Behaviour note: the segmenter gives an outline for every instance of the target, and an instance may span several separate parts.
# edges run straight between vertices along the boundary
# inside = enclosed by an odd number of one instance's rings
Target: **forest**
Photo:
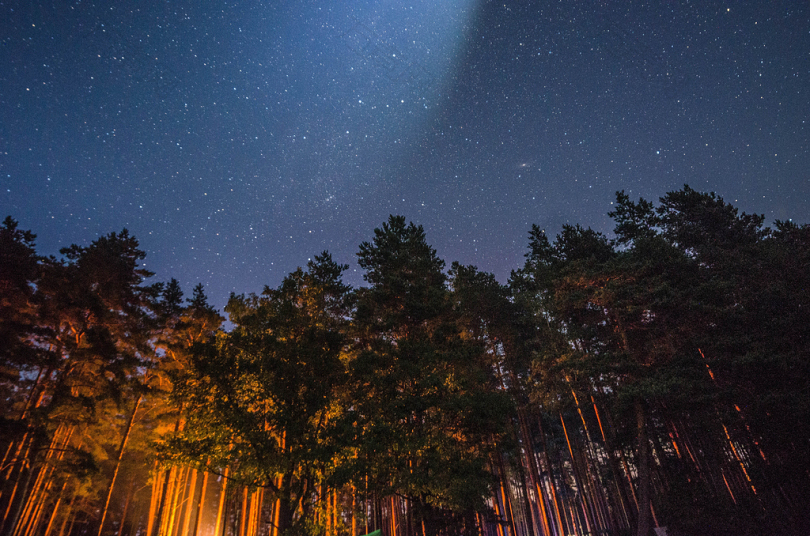
[[[357,257],[366,285],[353,289],[341,278],[346,268],[324,252],[258,295],[231,295],[223,316],[210,305],[201,284],[186,295],[176,280],[153,282],[137,240],[125,230],[62,249],[60,257],[38,255],[34,235],[8,216],[0,228],[0,535],[5,536],[359,536],[379,530],[382,536],[745,535],[810,534],[810,226],[745,214],[719,196],[684,187],[653,202],[617,193],[609,215],[616,224],[611,236],[577,225],[566,225],[555,238],[532,226],[524,263],[504,284],[474,266],[443,262],[420,226],[393,215],[359,246]]]

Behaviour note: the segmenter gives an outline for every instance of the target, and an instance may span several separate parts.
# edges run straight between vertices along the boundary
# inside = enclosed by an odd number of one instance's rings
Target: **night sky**
[[[608,2],[576,1],[492,2],[469,0],[302,2],[280,1],[0,1],[0,217],[10,215],[38,235],[38,251],[49,255],[72,243],[85,245],[101,235],[127,227],[147,253],[146,267],[157,272],[156,280],[179,279],[187,295],[201,281],[214,305],[223,306],[230,292],[259,292],[325,249],[350,267],[347,280],[356,287],[363,281],[355,260],[358,247],[393,212],[424,226],[428,240],[445,260],[477,265],[505,282],[511,270],[521,266],[532,222],[556,234],[563,223],[578,223],[609,233],[613,226],[606,214],[617,189],[652,200],[687,183],[699,191],[714,191],[745,211],[801,222],[810,221],[810,5],[807,1],[710,2]]]

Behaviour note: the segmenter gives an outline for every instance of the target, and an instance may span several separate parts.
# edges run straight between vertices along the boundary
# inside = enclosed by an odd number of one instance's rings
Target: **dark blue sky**
[[[445,260],[474,264],[505,281],[511,269],[520,267],[532,222],[555,234],[563,223],[579,223],[607,232],[613,227],[606,215],[616,189],[652,200],[687,183],[697,190],[714,191],[743,210],[801,222],[810,221],[810,12],[806,1],[732,2],[486,2],[481,0],[308,2],[151,2],[76,2],[0,1],[0,211],[38,234],[39,251],[46,253],[126,227],[139,239],[158,280],[178,277],[187,293],[201,281],[215,304],[222,306],[230,292],[260,292],[325,248],[351,267],[348,279],[355,286],[363,281],[354,261],[358,246],[393,212],[425,226],[429,241]]]

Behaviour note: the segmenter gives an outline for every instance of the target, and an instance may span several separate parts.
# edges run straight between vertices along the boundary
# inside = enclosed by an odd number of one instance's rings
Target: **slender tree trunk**
[[[192,469],[192,475],[189,484],[188,498],[185,502],[185,513],[182,531],[180,536],[188,536],[192,517],[196,506],[196,499],[197,481],[198,473],[197,469]]]
[[[108,511],[114,487],[120,467],[126,445],[128,440],[133,426],[137,411],[142,400],[143,396],[142,394],[138,396],[131,414],[120,445],[112,478],[109,485],[105,503],[99,524],[98,532],[98,536],[101,536]]]
[[[72,518],[73,509],[75,501],[78,496],[78,491],[75,491],[68,506],[61,524],[58,536],[65,536],[65,529],[69,520]]]
[[[535,534],[535,511],[530,501],[529,492],[530,486],[528,482],[523,461],[519,459],[519,463],[515,464],[517,468],[520,479],[520,483],[522,487],[522,494],[524,513],[524,522],[526,526],[526,531],[530,534]]]
[[[14,480],[14,485],[3,516],[2,524],[0,524],[0,530],[4,530],[7,526],[17,492],[19,490],[20,480],[26,468],[31,469],[30,461],[28,459],[31,448],[31,443],[35,440],[32,438],[28,438],[30,432],[26,432],[15,453],[13,459],[14,463],[9,464],[9,468],[5,478],[6,483],[11,482],[11,476],[15,468],[19,468],[16,477]]]
[[[228,521],[233,504],[235,500],[235,497],[226,499],[223,522],[222,525],[222,534],[221,536],[225,536],[227,533],[227,529]],[[236,534],[233,530],[231,534]],[[219,536],[221,535],[214,535]]]
[[[70,517],[70,523],[66,532],[67,536],[69,536],[72,534],[74,525],[75,525],[77,517],[78,517],[78,512],[74,511]],[[85,501],[80,501],[80,507],[84,502]],[[63,536],[61,532],[60,531],[60,536]],[[64,529],[64,524],[62,528]]]
[[[164,512],[161,532],[158,536],[173,536],[175,526],[174,522],[177,511],[178,496],[184,478],[185,468],[172,468],[170,479],[168,494],[166,498],[166,508]]]
[[[261,518],[265,501],[265,489],[259,489],[257,497],[257,505],[255,517],[255,534],[261,534]]]
[[[273,509],[273,515],[272,528],[270,536],[282,536],[279,530],[280,516],[281,501],[279,497],[274,500]],[[280,490],[282,482],[281,477],[277,477],[276,484],[277,489]]]
[[[560,534],[565,534],[566,529],[560,511],[560,507],[557,495],[556,486],[553,469],[548,454],[548,448],[544,428],[542,424],[542,417],[538,415],[537,420],[543,448],[543,458],[545,462],[549,477],[550,482],[550,486],[556,519],[559,527]]]
[[[502,452],[499,449],[494,455],[497,460],[497,466],[500,474],[499,487],[502,509],[501,515],[503,520],[507,523],[510,530],[511,536],[517,536],[515,522],[512,509],[511,500],[507,490],[508,484],[508,477],[503,460]],[[500,523],[499,528],[503,533],[503,528]]]
[[[170,485],[173,480],[172,476],[176,472],[175,467],[164,471],[162,479],[162,488],[157,501],[157,511],[155,515],[154,524],[156,528],[157,536],[163,536],[164,526],[163,519],[169,516],[165,515],[167,501],[169,497]],[[151,530],[149,536],[151,536]]]
[[[493,505],[496,518],[497,522],[497,526],[498,536],[505,536],[504,533],[503,527],[505,523],[505,515],[504,511],[505,509],[499,495],[497,490],[493,497]],[[500,482],[500,495],[503,491],[503,482]]]
[[[592,395],[591,399],[595,415],[596,415],[608,460],[609,467],[613,478],[612,479],[617,492],[616,499],[622,512],[625,526],[629,528],[632,524],[632,515],[630,512],[629,503],[624,488],[621,484],[621,480],[619,476],[620,470],[615,457],[615,452],[613,448],[613,432],[611,428],[611,439],[608,440],[597,405]]]
[[[54,469],[54,464],[44,464],[36,471],[34,465],[38,448],[37,442],[34,438],[29,448],[31,459],[27,461],[29,468],[15,515],[11,522],[7,527],[7,534],[23,534],[23,528],[30,528],[36,514],[42,506],[46,494],[52,483],[50,479]],[[75,429],[74,427],[67,427],[60,425],[51,440],[45,456],[45,462],[55,457],[57,461],[62,459],[64,455],[64,450],[71,438]],[[38,474],[33,486],[31,488],[31,478],[34,472]]]
[[[518,416],[524,438],[525,447],[524,452],[530,478],[537,497],[540,521],[543,528],[543,533],[550,536],[554,534],[552,524],[548,514],[546,503],[546,494],[539,474],[532,435],[524,411],[518,409]]]
[[[205,471],[201,486],[200,497],[197,506],[194,524],[191,532],[191,536],[196,536],[202,521],[202,517],[204,510],[205,499],[210,472]]]
[[[286,496],[279,499],[278,530],[279,536],[283,536],[285,531],[292,527],[293,514],[293,510],[289,500]]]
[[[586,496],[587,492],[578,468],[578,464],[573,451],[571,442],[568,434],[567,429],[562,413],[559,413],[560,418],[570,457],[573,477],[579,492],[580,501],[582,505],[582,511],[588,531],[589,533],[593,532],[594,527],[593,527]]]
[[[65,481],[62,486],[57,501],[53,507],[49,520],[44,533],[45,536],[49,536],[51,531],[60,506],[61,505],[65,490],[67,485],[67,481]]]
[[[156,523],[158,536],[163,536],[164,525],[160,522],[164,516],[164,514],[169,493],[169,485],[174,483],[174,479],[170,476],[176,473],[175,467],[165,471],[163,485],[158,505],[158,510],[156,516]],[[173,431],[175,438],[182,427],[182,420],[180,416],[178,416],[175,423],[174,432]],[[182,415],[183,407],[181,403],[179,410]],[[151,536],[151,530],[150,533],[146,536]]]
[[[651,502],[650,493],[651,489],[650,476],[650,448],[647,435],[646,418],[643,401],[637,398],[634,404],[635,409],[638,445],[637,450],[638,454],[637,458],[638,484],[638,495],[639,509],[637,531],[637,536],[648,536],[651,528]]]
[[[27,493],[31,480],[34,471],[33,467],[29,466],[24,483],[22,487],[22,492],[20,500],[15,513],[8,526],[8,531],[4,534],[8,536],[14,533],[18,521],[22,513],[25,503],[22,499]]]
[[[248,488],[244,486],[242,494],[242,505],[240,513],[239,532],[239,536],[246,536],[246,524],[248,504]]]
[[[132,483],[130,483],[130,488],[126,496],[126,499],[120,521],[117,536],[123,536],[123,530],[129,508],[132,499],[134,495],[134,491],[132,488]]]
[[[390,502],[390,514],[391,532],[391,536],[397,536],[397,519],[395,507],[395,497],[391,495]]]
[[[352,496],[351,509],[352,513],[351,530],[351,536],[358,536],[357,529],[358,529],[357,522],[357,495],[356,490],[353,485],[351,489]]]
[[[220,490],[219,500],[214,536],[219,536],[221,530],[224,525],[223,520],[223,513],[225,504],[227,487],[227,483],[229,471],[229,467],[226,467],[224,473]]]
[[[157,516],[156,516],[159,498],[160,497],[158,490],[162,489],[163,472],[159,471],[159,467],[157,462],[155,462],[153,472],[153,479],[152,488],[150,496],[150,506],[147,523],[147,536],[152,536],[155,523]]]
[[[172,498],[169,521],[167,525],[166,536],[181,536],[180,532],[182,515],[184,504],[183,500],[187,489],[189,474],[192,469],[185,467],[177,471],[175,477],[175,481],[172,492]]]

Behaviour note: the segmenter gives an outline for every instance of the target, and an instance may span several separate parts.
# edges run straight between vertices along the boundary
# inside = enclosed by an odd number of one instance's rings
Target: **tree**
[[[35,252],[35,235],[28,231],[19,230],[17,222],[8,216],[0,228],[0,383],[2,406],[1,420],[4,438],[10,439],[22,433],[19,423],[26,415],[32,402],[31,398],[19,397],[31,393],[35,384],[41,381],[40,370],[48,355],[38,343],[47,334],[38,321],[38,310],[36,287],[42,273],[40,264],[42,260]]]
[[[94,467],[104,456],[106,435],[91,433],[106,414],[105,406],[126,404],[138,390],[140,372],[152,359],[150,307],[154,289],[141,284],[151,273],[137,266],[144,254],[126,230],[104,236],[85,247],[74,245],[61,251],[66,260],[39,259],[35,268],[39,272],[35,287],[29,285],[27,291],[18,284],[33,269],[33,235],[23,234],[12,240],[18,261],[12,270],[16,274],[17,290],[28,295],[29,316],[35,324],[36,337],[27,337],[29,359],[20,362],[18,385],[27,389],[26,400],[18,422],[20,432],[7,449],[9,457],[7,481],[10,487],[3,529],[9,534],[35,531],[42,518],[40,513],[49,502],[57,503],[72,477]],[[14,237],[14,226],[7,221],[6,230]],[[36,381],[30,382],[34,370]]]
[[[692,297],[698,290],[697,264],[646,225],[652,220],[649,204],[627,206],[620,193],[614,215],[618,219],[616,248],[602,234],[576,226],[565,226],[553,244],[535,227],[532,233],[531,249],[525,269],[514,279],[537,298],[542,317],[567,339],[568,344],[560,344],[558,337],[546,336],[547,345],[538,349],[535,373],[540,375],[535,388],[547,391],[542,400],[568,398],[565,393],[604,397],[608,392],[613,411],[623,417],[620,422],[633,423],[639,509],[636,533],[646,536],[651,524],[651,413],[662,403],[674,407],[679,399],[697,395],[703,385],[695,371],[699,371],[692,334],[701,314]]]
[[[354,336],[356,343],[352,372],[356,392],[362,395],[355,403],[359,429],[360,459],[372,485],[380,496],[395,494],[407,498],[427,534],[435,534],[442,525],[458,523],[453,530],[471,521],[442,519],[441,509],[461,514],[483,509],[483,497],[489,496],[492,477],[486,469],[493,430],[499,428],[500,410],[507,407],[494,389],[492,373],[483,366],[483,345],[464,336],[447,287],[443,262],[426,242],[424,230],[400,216],[393,216],[375,231],[373,242],[360,244],[359,263],[370,286],[359,290]]]
[[[336,392],[346,379],[342,357],[346,341],[344,331],[348,310],[350,288],[342,282],[341,275],[347,266],[335,263],[327,252],[308,262],[306,271],[299,269],[287,276],[277,289],[266,288],[261,296],[232,296],[226,309],[236,327],[229,333],[219,332],[214,341],[197,343],[193,348],[189,368],[176,374],[174,397],[178,404],[182,404],[185,426],[176,436],[163,439],[161,450],[164,459],[193,465],[221,474],[229,467],[228,479],[240,486],[265,489],[277,503],[278,532],[299,531],[311,521],[312,503],[317,483],[329,467],[344,441],[343,410],[335,403]]]

